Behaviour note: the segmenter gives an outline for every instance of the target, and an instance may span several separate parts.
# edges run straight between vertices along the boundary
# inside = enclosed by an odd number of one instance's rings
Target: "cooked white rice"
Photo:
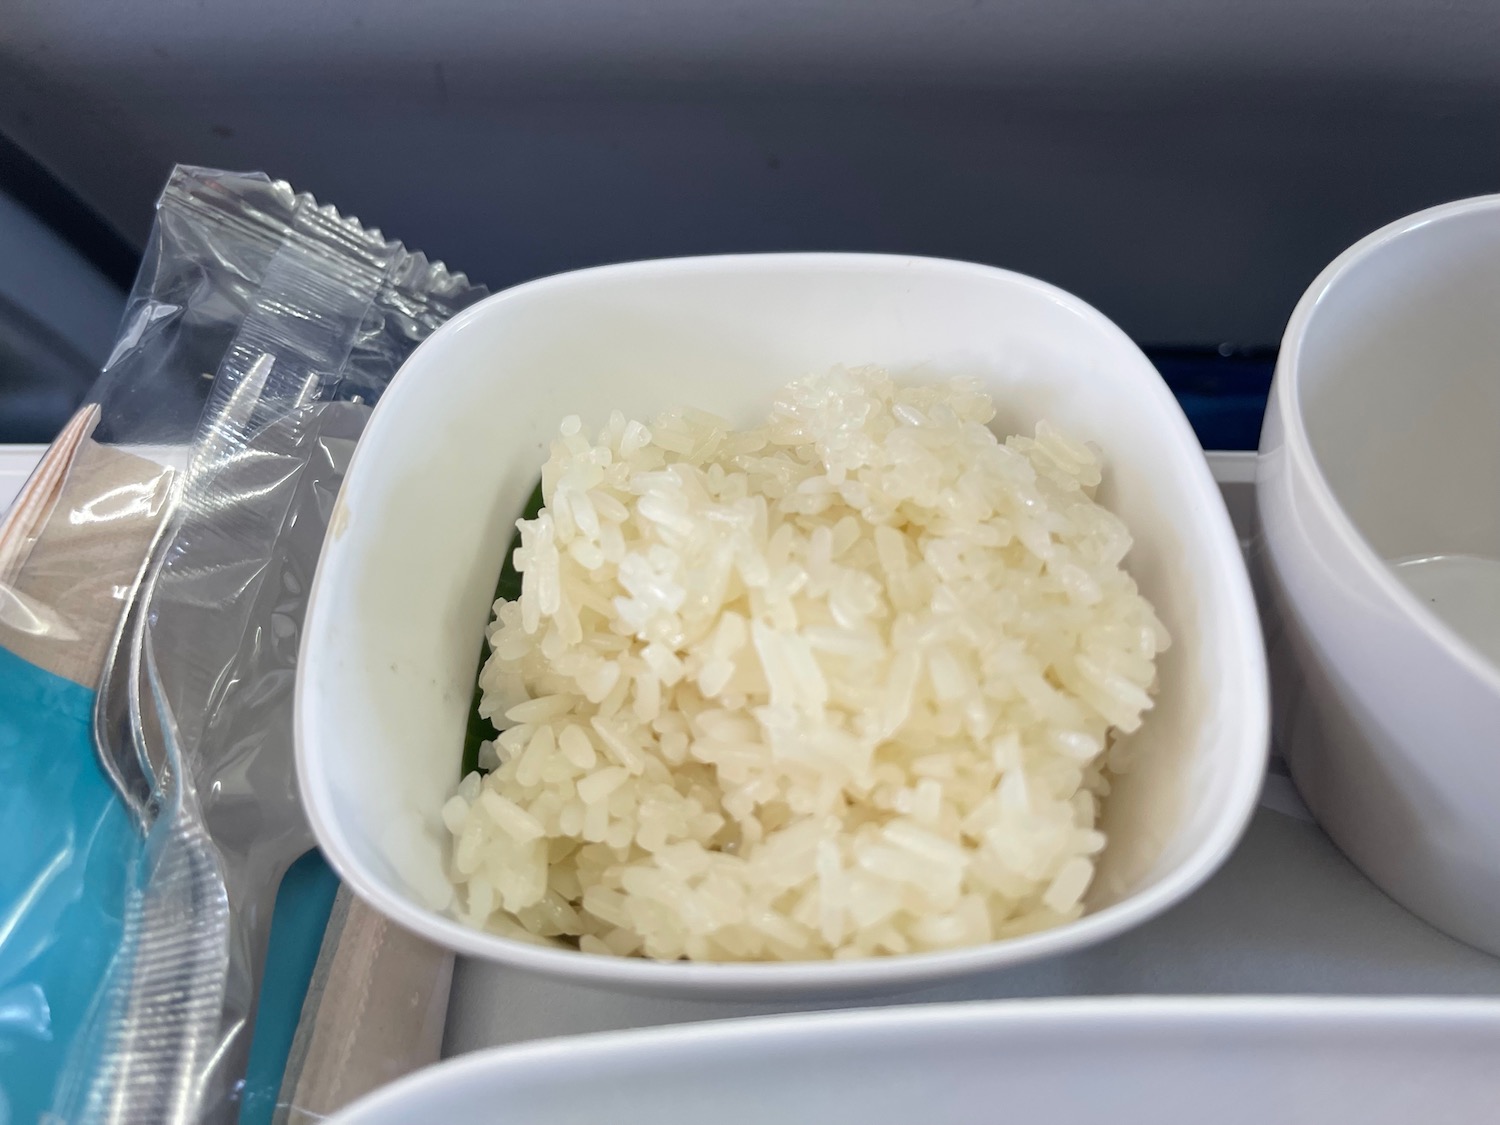
[[[1091,497],[1102,476],[1098,453],[1047,425],[1000,443],[987,427],[995,408],[974,382],[906,386],[870,368],[803,379],[780,392],[765,425],[745,433],[696,409],[670,412],[649,428],[615,413],[595,441],[565,418],[542,475],[545,510],[521,526],[522,598],[496,604],[480,710],[503,731],[443,810],[460,917],[508,936],[575,942],[585,952],[716,961],[848,958],[943,949],[1039,930],[1077,917],[1105,838],[1097,827],[1114,733],[1136,730],[1152,701],[1156,659],[1169,637],[1121,564],[1131,543],[1126,527]]]

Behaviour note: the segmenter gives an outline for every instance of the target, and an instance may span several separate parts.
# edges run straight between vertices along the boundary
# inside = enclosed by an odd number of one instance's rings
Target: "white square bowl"
[[[1147,359],[1111,321],[1067,293],[1018,274],[972,264],[885,256],[802,254],[666,260],[606,267],[547,278],[508,290],[462,313],[418,349],[381,399],[349,468],[312,592],[297,681],[297,757],[304,802],[325,855],[354,890],[397,922],[456,951],[563,977],[636,991],[719,997],[752,994],[798,996],[898,989],[1078,948],[1138,924],[1190,893],[1222,862],[1241,835],[1258,793],[1267,748],[1268,710],[1264,654],[1249,581],[1222,499],[1181,410]],[[1101,497],[1136,537],[1126,564],[1172,633],[1173,646],[1159,661],[1159,702],[1134,740],[1140,764],[1120,779],[1103,812],[1109,842],[1082,919],[1046,932],[955,951],[848,962],[731,965],[651,962],[539,947],[473,929],[447,915],[440,808],[455,786],[483,633],[504,550],[561,418],[575,412],[595,426],[614,408],[645,421],[672,406],[699,405],[748,426],[763,417],[774,391],[796,377],[838,365],[877,364],[911,379],[962,374],[980,378],[997,400],[997,432],[1028,431],[1043,417],[1103,448],[1107,465]]]

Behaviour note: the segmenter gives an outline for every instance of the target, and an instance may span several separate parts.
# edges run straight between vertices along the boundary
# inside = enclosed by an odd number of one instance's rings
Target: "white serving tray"
[[[0,445],[0,516],[6,512],[45,450],[45,445]]]
[[[878,1001],[882,1003],[916,1003],[1024,997],[1154,994],[1219,995],[1246,994],[1500,996],[1500,961],[1446,937],[1395,904],[1351,866],[1309,817],[1278,760],[1273,759],[1257,814],[1240,846],[1219,873],[1184,903],[1138,929],[1085,951]],[[565,1035],[855,1004],[720,1003],[636,996],[563,983],[462,958],[455,972],[444,1053],[452,1055],[488,1046]],[[1244,543],[1254,536],[1253,453],[1209,453],[1209,459]]]
[[[1220,872],[1183,904],[1130,933],[1081,952],[879,1001],[883,1003],[915,1003],[1046,996],[1303,994],[1316,995],[1500,996],[1500,961],[1446,937],[1399,907],[1354,869],[1312,822],[1277,760],[1273,758],[1258,811],[1242,843]],[[568,984],[461,958],[455,972],[444,1053],[450,1056],[488,1046],[566,1035],[799,1010],[798,1006],[772,1003],[719,1003],[635,996]],[[1254,536],[1253,453],[1209,453],[1208,457],[1244,543]],[[0,446],[0,513],[6,508],[41,453],[41,447]]]

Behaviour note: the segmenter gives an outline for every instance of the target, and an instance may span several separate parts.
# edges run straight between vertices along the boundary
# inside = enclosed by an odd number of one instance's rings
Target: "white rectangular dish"
[[[1370,1125],[1433,1125],[1490,1120],[1500,1099],[1500,1075],[1491,1064],[1500,1048],[1500,1001],[1122,998],[967,1004],[732,1021],[705,1028],[673,1028],[532,1044],[468,1056],[411,1076],[337,1116],[337,1125],[387,1125],[422,1120],[471,1125],[493,1121],[497,1106],[511,1125],[663,1125],[816,1122],[820,1125],[964,1125],[978,1121],[1014,1121],[1037,1125],[1317,1125],[1354,1120]]]
[[[882,1001],[901,1004],[1018,997],[1192,994],[1227,996],[1216,1005],[1263,1012],[1253,994],[1365,995],[1500,996],[1500,961],[1453,940],[1408,914],[1365,879],[1312,823],[1278,761],[1273,759],[1254,821],[1233,856],[1207,884],[1182,904],[1142,927],[1093,949]],[[643,997],[562,983],[461,958],[456,970],[444,1054],[546,1038],[791,1010],[791,1006],[759,1003],[706,1004],[680,999]],[[1243,543],[1254,537],[1254,453],[1209,453],[1208,458]],[[4,510],[41,453],[41,447],[0,447],[0,511]],[[1315,999],[1296,1002],[1331,1013],[1342,1001]],[[1462,1002],[1443,999],[1423,1007],[1457,1011]]]

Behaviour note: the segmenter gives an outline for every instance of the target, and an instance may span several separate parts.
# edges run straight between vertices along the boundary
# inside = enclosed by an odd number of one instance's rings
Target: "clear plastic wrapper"
[[[0,818],[5,817],[0,899],[0,1120],[174,1124],[241,1121],[248,1061],[273,908],[284,871],[313,844],[298,798],[292,755],[291,699],[304,602],[345,467],[372,405],[411,350],[454,312],[484,293],[461,276],[264,176],[177,168],[161,198],[152,239],[115,348],[93,394],[0,531]],[[431,1011],[411,1024],[440,1027],[447,967],[441,957],[417,951]],[[304,1121],[323,1111],[282,1101],[278,1118]]]

